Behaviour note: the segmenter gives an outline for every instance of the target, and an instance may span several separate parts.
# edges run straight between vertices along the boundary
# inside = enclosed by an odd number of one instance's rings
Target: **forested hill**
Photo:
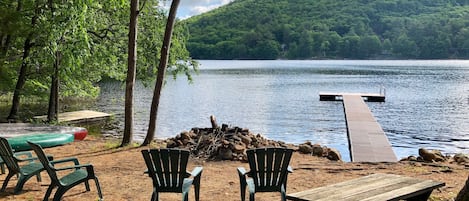
[[[189,27],[190,37],[187,46],[193,58],[198,59],[310,59],[334,58],[359,59],[382,58],[409,59],[437,59],[460,58],[469,59],[469,0],[288,0],[235,0],[234,2],[210,12],[184,20]]]

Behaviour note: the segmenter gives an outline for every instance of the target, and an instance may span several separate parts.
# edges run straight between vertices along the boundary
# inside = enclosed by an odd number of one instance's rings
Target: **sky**
[[[177,13],[177,17],[180,19],[185,19],[190,17],[196,15],[203,13],[229,3],[234,0],[180,0],[180,2]],[[165,7],[169,8],[171,4],[171,1],[163,1],[161,2],[165,2]]]

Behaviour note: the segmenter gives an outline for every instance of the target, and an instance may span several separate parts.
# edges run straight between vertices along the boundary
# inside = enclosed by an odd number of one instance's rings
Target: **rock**
[[[183,139],[182,142],[184,146],[189,146],[187,145],[195,144],[193,140],[191,139]]]
[[[469,162],[469,157],[461,153],[459,153],[453,156],[454,161],[458,163],[459,164],[468,164]]]
[[[239,154],[244,153],[246,149],[245,150],[245,146],[238,144],[234,144],[233,146],[232,144],[233,150],[234,152]]]
[[[439,162],[444,161],[446,160],[444,156],[442,155],[440,151],[436,150],[429,150],[422,148],[419,149],[419,154],[425,162]]]
[[[220,159],[225,160],[230,160],[233,158],[233,154],[232,150],[229,147],[221,146],[218,149],[218,155]]]
[[[180,134],[180,138],[183,140],[190,140],[191,138],[191,134],[189,132],[185,131]]]
[[[417,161],[418,160],[417,157],[413,156],[410,156],[405,159],[408,161]]]
[[[339,151],[333,148],[328,148],[327,151],[327,157],[329,160],[336,161],[341,161],[341,156]]]
[[[252,140],[250,137],[240,134],[238,134],[237,137],[239,137],[244,144],[251,144]]]
[[[312,155],[316,156],[321,157],[324,155],[324,151],[323,147],[322,147],[318,144],[314,144],[312,147]]]
[[[313,152],[313,147],[312,147],[309,145],[305,143],[304,144],[300,144],[299,147],[299,152],[303,153],[304,154],[309,154]]]
[[[178,147],[177,143],[173,140],[168,140],[166,146],[168,148],[173,148]]]

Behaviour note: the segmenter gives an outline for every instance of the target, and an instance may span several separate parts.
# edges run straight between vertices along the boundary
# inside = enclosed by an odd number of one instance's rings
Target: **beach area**
[[[463,187],[469,173],[467,166],[449,162],[429,163],[405,161],[394,163],[367,163],[332,161],[322,158],[295,152],[290,164],[294,172],[288,175],[287,193],[292,193],[336,183],[376,173],[394,174],[445,182],[445,186],[433,191],[429,200],[436,201],[452,201]],[[99,179],[104,198],[104,200],[121,201],[134,201],[147,200],[151,199],[152,185],[151,178],[144,174],[146,167],[141,153],[142,149],[156,148],[163,145],[156,143],[146,147],[130,146],[119,148],[119,139],[112,139],[95,136],[89,136],[84,140],[75,142],[62,146],[44,149],[47,154],[52,154],[56,160],[66,157],[76,157],[82,163],[89,163],[93,165],[95,173]],[[248,170],[250,166],[246,163],[238,161],[209,161],[199,158],[190,157],[188,171],[197,166],[203,166],[201,181],[200,200],[205,201],[217,200],[230,201],[240,200],[240,193],[239,178],[237,172],[237,167],[243,167]],[[38,183],[34,177],[26,183],[20,195],[13,195],[13,189],[17,181],[16,177],[12,178],[7,187],[6,192],[0,192],[0,200],[42,200],[50,181],[46,173],[42,172],[43,181]],[[80,185],[69,190],[63,197],[63,201],[82,200],[98,200],[98,195],[94,183],[90,181],[91,191],[86,193],[84,185]],[[280,200],[280,193],[256,193],[256,200],[263,201]],[[162,193],[159,200],[181,200],[181,194],[175,193]],[[189,194],[189,200],[195,200],[193,188]],[[4,181],[6,174],[0,175],[0,182]]]

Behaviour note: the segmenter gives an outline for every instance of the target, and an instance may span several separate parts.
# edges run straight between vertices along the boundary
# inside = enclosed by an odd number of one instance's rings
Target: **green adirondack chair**
[[[189,151],[177,149],[152,149],[141,151],[147,167],[149,169],[145,172],[152,178],[153,186],[152,201],[159,201],[159,192],[171,192],[182,193],[183,201],[187,201],[191,185],[194,185],[196,201],[199,201],[200,187],[200,180],[203,169],[203,167],[195,167],[193,171],[190,173],[186,171],[189,157]]]
[[[255,192],[280,192],[282,201],[286,201],[287,174],[293,172],[289,164],[293,151],[292,149],[278,148],[260,148],[256,149],[248,149],[246,152],[248,159],[250,170],[248,173],[243,167],[238,167],[238,171],[240,182],[241,200],[244,201],[245,199],[246,186],[249,186],[249,201],[255,201]]]
[[[32,155],[30,151],[26,151],[22,152],[17,152],[13,154],[17,157],[24,156],[28,158],[29,158],[29,159],[19,158],[22,160],[29,161],[31,162],[37,159],[38,158],[32,158]],[[0,157],[0,174],[5,174],[6,170],[5,172],[5,162],[1,156]]]
[[[44,197],[44,201],[48,200],[51,193],[54,188],[57,187],[56,191],[53,198],[53,201],[58,201],[62,198],[63,194],[73,187],[82,183],[86,183],[85,184],[86,191],[90,191],[89,180],[94,180],[98,191],[99,200],[102,200],[103,198],[101,190],[98,179],[95,175],[93,167],[91,164],[79,164],[78,158],[66,158],[58,160],[50,161],[46,156],[41,146],[32,142],[28,142],[28,143],[34,151],[49,175],[51,182]],[[57,168],[53,166],[56,164],[66,162],[73,162],[75,165],[71,166]],[[63,170],[73,170],[73,171],[60,178],[58,177],[57,172]]]
[[[32,156],[31,152],[22,152],[14,153],[7,139],[0,136],[0,158],[2,159],[2,163],[7,166],[8,170],[8,174],[5,179],[2,186],[1,191],[5,191],[9,181],[14,175],[18,175],[18,180],[13,193],[17,194],[21,191],[26,181],[27,181],[32,177],[36,175],[39,183],[41,181],[40,172],[44,170],[43,166],[36,158]],[[23,162],[29,162],[29,163],[21,166],[19,164]],[[2,168],[2,172],[4,173],[4,168]],[[48,157],[52,159],[52,155]]]

